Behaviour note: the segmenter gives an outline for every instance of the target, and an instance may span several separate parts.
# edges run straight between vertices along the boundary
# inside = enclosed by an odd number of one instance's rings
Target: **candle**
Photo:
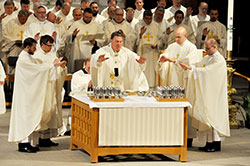
[[[232,51],[233,47],[233,18],[234,4],[234,0],[228,0],[228,14],[227,29],[227,51]]]

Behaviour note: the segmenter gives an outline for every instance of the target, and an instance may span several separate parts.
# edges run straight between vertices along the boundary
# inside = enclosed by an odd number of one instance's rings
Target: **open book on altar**
[[[81,41],[87,41],[99,39],[103,39],[104,34],[91,34],[89,35],[85,35],[80,38]]]

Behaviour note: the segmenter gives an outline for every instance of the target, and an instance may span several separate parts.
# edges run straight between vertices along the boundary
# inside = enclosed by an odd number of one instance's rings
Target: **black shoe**
[[[216,151],[221,151],[221,141],[215,141],[213,142],[215,150]]]
[[[210,143],[208,141],[204,147],[201,147],[197,148],[201,151],[208,152],[215,152],[215,148],[213,143]]]
[[[187,141],[187,147],[192,147],[193,138],[188,138]]]
[[[34,147],[29,144],[31,143],[18,143],[18,151],[20,152],[35,153],[40,150],[39,149],[38,147]]]
[[[67,131],[64,133],[64,136],[70,136],[71,134],[71,130]]]
[[[57,146],[60,144],[51,141],[50,139],[43,139],[39,138],[39,142],[38,146],[41,147],[46,147]]]

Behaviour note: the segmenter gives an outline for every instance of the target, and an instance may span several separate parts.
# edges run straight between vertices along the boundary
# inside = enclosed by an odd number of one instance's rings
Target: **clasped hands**
[[[55,67],[56,66],[59,66],[63,68],[66,66],[67,62],[65,60],[61,61],[63,58],[64,57],[59,57],[61,58],[56,58],[53,63]]]
[[[167,61],[169,62],[176,63],[176,60],[174,60],[170,58],[163,56],[160,57],[160,62],[163,63]],[[180,61],[179,64],[184,70],[190,70],[193,68],[191,66],[187,65],[184,63]]]

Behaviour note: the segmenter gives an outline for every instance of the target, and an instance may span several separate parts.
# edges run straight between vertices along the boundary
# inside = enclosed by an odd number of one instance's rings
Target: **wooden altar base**
[[[184,146],[98,146],[99,126],[99,109],[97,108],[90,109],[88,105],[79,101],[76,99],[72,98],[72,111],[71,136],[70,149],[73,150],[78,149],[79,146],[86,151],[90,156],[90,161],[93,163],[98,162],[98,156],[112,155],[125,154],[160,154],[179,155],[179,161],[187,161],[187,123],[188,109],[184,108]]]

